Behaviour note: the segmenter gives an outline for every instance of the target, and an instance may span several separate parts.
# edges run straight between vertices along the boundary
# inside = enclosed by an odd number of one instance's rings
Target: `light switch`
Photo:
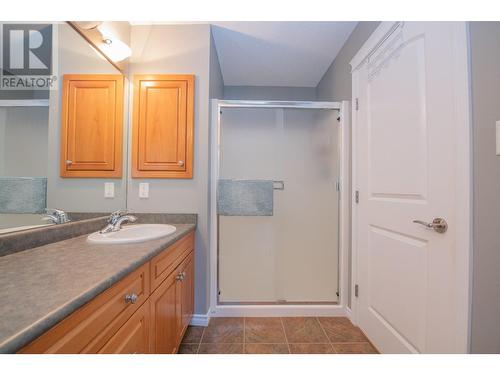
[[[106,182],[104,185],[104,194],[105,198],[114,198],[115,194],[114,183],[112,182]]]
[[[500,121],[496,121],[496,155],[500,155]]]
[[[140,183],[139,186],[139,198],[149,198],[149,183]]]

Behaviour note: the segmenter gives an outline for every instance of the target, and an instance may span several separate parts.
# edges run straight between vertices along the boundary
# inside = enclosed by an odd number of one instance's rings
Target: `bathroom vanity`
[[[175,224],[176,229],[174,233],[160,239],[131,244],[108,245],[90,243],[85,235],[0,257],[0,280],[3,286],[0,295],[4,302],[0,308],[0,353],[176,353],[185,331],[191,319],[194,305],[194,234],[195,224]]]

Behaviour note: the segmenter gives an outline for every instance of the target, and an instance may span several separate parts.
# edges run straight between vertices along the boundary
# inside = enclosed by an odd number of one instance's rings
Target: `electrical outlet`
[[[139,198],[149,198],[149,183],[140,183],[139,186]]]
[[[106,182],[104,185],[104,197],[107,198],[114,198],[115,194],[114,183],[112,182]]]

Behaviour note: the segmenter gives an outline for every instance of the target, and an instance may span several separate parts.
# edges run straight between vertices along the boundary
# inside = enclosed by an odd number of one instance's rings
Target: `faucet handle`
[[[116,220],[123,216],[127,214],[127,211],[125,210],[118,210],[113,212],[112,212],[109,218],[108,217],[108,222],[111,223],[117,222],[116,221]]]
[[[66,213],[66,212],[60,209],[50,208],[46,208],[45,210],[46,214],[41,216],[43,220],[50,220],[57,224],[62,224],[71,221],[69,217]]]

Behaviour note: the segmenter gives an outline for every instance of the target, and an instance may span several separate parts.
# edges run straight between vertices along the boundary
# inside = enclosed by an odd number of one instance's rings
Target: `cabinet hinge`
[[[354,296],[357,297],[359,296],[359,288],[358,284],[355,284],[354,292]]]
[[[356,111],[359,110],[359,102],[358,98],[355,98],[355,109]]]
[[[355,192],[355,203],[359,204],[359,192],[357,189]]]

